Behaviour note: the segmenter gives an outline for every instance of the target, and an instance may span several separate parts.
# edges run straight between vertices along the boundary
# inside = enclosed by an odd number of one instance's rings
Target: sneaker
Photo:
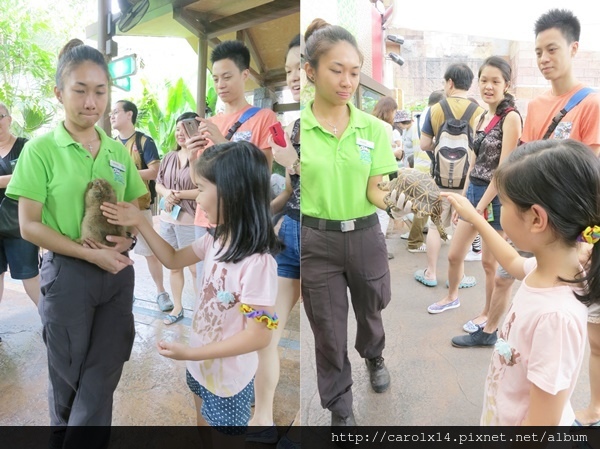
[[[465,256],[464,262],[465,261],[481,261],[482,259],[482,252],[480,251],[476,252],[472,250]]]
[[[480,327],[481,329],[485,328],[487,321],[484,322],[480,324],[476,324],[471,320],[468,321],[468,322],[463,325],[463,330],[468,333],[472,333],[477,331]]]
[[[170,298],[168,292],[163,292],[159,294],[158,294],[156,298],[156,301],[159,307],[159,309],[163,312],[167,312],[173,310],[174,306],[174,304]]]
[[[384,358],[380,356],[370,359],[364,359],[369,373],[371,386],[373,390],[377,393],[381,393],[385,391],[389,387],[390,383],[390,377],[389,372],[386,367],[384,363]]]
[[[476,253],[481,251],[482,249],[481,236],[478,234],[472,243],[472,251]]]
[[[449,303],[442,305],[440,305],[436,303],[430,305],[427,309],[427,311],[431,314],[436,314],[444,312],[444,311],[460,307],[460,302],[459,298],[458,298],[453,301]]]
[[[479,328],[474,332],[467,335],[464,335],[453,337],[451,341],[452,346],[460,348],[477,347],[485,347],[494,346],[497,340],[497,330],[490,334],[483,332],[483,328]]]
[[[267,427],[260,426],[254,427],[249,427],[246,436],[246,442],[252,442],[266,444],[275,444],[279,439],[279,435],[276,426],[274,425]],[[249,431],[253,429],[256,429],[256,431]]]
[[[412,253],[424,253],[427,251],[427,247],[425,243],[423,243],[417,248],[411,249],[413,248],[408,248],[408,251]]]
[[[351,410],[349,416],[345,417],[340,416],[337,412],[332,412],[331,422],[331,426],[333,427],[350,426],[356,426],[356,422],[352,411]]]
[[[409,238],[409,236],[410,232],[406,232],[406,233],[400,235],[400,238],[406,240],[410,239]]]

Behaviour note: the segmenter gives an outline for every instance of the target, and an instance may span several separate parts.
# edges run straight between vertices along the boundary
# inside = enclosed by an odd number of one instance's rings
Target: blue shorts
[[[278,234],[280,239],[285,244],[285,248],[281,253],[277,254],[275,258],[278,265],[277,272],[279,277],[294,279],[300,279],[300,222],[293,219],[287,215],[285,215]]]
[[[476,185],[470,182],[467,190],[466,196],[475,208],[479,202],[487,189],[487,184],[486,186]],[[500,222],[500,217],[501,205],[498,196],[495,196],[491,202],[493,210],[493,214],[494,218],[493,221],[488,221],[493,228],[497,230],[502,230]]]
[[[229,435],[242,435],[246,433],[251,414],[251,402],[254,390],[254,379],[240,392],[230,397],[220,397],[210,392],[196,381],[187,369],[186,376],[187,384],[192,392],[202,399],[201,414],[208,424],[216,430],[221,433]]]
[[[8,238],[6,239],[0,239],[0,273],[5,273],[10,266],[11,278],[20,280],[33,278],[39,274],[39,247],[21,238]]]

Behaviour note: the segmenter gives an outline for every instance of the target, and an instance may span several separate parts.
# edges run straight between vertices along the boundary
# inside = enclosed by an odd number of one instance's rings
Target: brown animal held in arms
[[[116,193],[110,183],[104,179],[99,178],[90,182],[87,187],[85,194],[85,210],[82,222],[80,242],[84,242],[87,238],[108,246],[115,246],[115,242],[110,242],[106,240],[106,235],[126,236],[126,231],[125,227],[108,223],[107,219],[102,213],[99,206],[104,202],[117,203]]]
[[[443,240],[447,240],[447,235],[441,220],[442,206],[442,199],[440,195],[440,190],[431,176],[415,169],[403,168],[398,171],[398,177],[391,181],[378,184],[380,190],[392,192],[397,189],[400,193],[404,193],[407,200],[411,200],[413,213],[418,217],[424,217],[429,215],[436,226]],[[390,200],[389,193],[384,199],[385,205],[393,207],[397,206]]]

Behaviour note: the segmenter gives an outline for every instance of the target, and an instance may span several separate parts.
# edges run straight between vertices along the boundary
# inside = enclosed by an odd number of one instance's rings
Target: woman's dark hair
[[[389,97],[382,97],[376,104],[373,110],[372,115],[389,124],[393,126],[394,124],[394,115],[398,107],[397,103],[393,98]]]
[[[180,115],[176,120],[176,125],[182,121],[182,120],[199,117],[199,115],[195,112],[185,112]],[[181,150],[181,145],[177,144],[175,151],[177,151]]]
[[[290,42],[288,45],[288,49],[286,53],[287,54],[293,48],[302,46],[301,45],[301,38],[300,34],[297,34]]]
[[[104,71],[107,77],[107,84],[110,85],[110,76],[107,64],[103,55],[96,49],[86,45],[79,39],[72,39],[60,50],[55,78],[55,83],[59,90],[62,90],[64,86],[63,81],[65,76],[82,63],[88,61],[95,63]]]
[[[548,215],[548,222],[557,237],[568,245],[575,246],[580,235],[589,226],[600,225],[600,161],[587,145],[570,139],[564,140],[549,139],[530,142],[518,147],[510,155],[507,161],[499,166],[494,175],[499,194],[514,203],[519,210],[526,211],[536,204],[542,207]],[[586,305],[600,302],[600,243],[593,246],[590,264],[580,277],[574,280],[559,279],[564,282],[576,283],[584,282],[586,286],[584,295],[575,295]]]
[[[322,19],[318,18],[313,20],[307,29],[304,36],[305,40],[305,53],[306,61],[315,69],[317,69],[319,61],[322,55],[328,52],[333,46],[339,42],[346,42],[352,45],[356,50],[359,56],[361,66],[363,62],[363,56],[358,47],[357,41],[353,35],[343,27],[335,25],[331,25]]]
[[[512,72],[510,64],[502,58],[497,56],[489,56],[483,63],[479,69],[478,74],[478,79],[479,79],[484,68],[489,66],[499,69],[504,80],[507,84],[511,84]],[[506,91],[504,94],[504,98],[498,105],[496,109],[496,115],[502,115],[505,109],[511,107],[516,109],[514,96]]]
[[[569,44],[579,40],[581,28],[580,22],[576,16],[571,11],[564,9],[551,9],[539,17],[535,23],[534,28],[535,36],[542,32],[552,28],[556,28],[561,31],[562,34]]]
[[[262,151],[251,143],[245,141],[224,143],[207,148],[196,162],[195,167],[196,175],[203,178],[216,185],[217,191],[217,223],[222,223],[217,226],[214,232],[214,239],[228,243],[217,254],[224,250],[218,261],[236,263],[249,256],[256,253],[262,254],[267,253],[274,255],[284,247],[273,230],[270,204],[271,198],[270,172],[266,158]]]

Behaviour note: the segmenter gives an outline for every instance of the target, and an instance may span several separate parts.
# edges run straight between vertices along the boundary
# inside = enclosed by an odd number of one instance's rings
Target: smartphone
[[[181,121],[188,136],[189,137],[191,137],[197,134],[198,134],[199,122],[194,118],[188,118],[190,119],[185,119]]]
[[[285,132],[282,127],[281,123],[278,122],[268,128],[273,138],[274,143],[282,147],[286,147]]]

